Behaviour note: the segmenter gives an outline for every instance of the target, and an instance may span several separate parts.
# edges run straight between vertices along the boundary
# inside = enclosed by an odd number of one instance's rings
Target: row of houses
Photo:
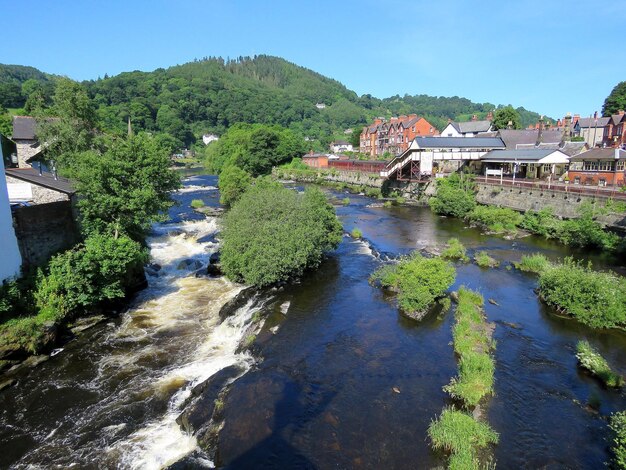
[[[364,127],[360,135],[360,152],[369,154],[373,157],[385,154],[398,155],[407,150],[414,138],[418,136],[434,136],[439,135],[439,131],[423,117],[419,117],[415,114],[411,114],[406,116],[393,117],[388,120],[381,118],[376,119],[372,124]]]

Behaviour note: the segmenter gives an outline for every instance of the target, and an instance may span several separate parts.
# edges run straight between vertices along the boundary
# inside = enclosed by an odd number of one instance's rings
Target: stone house
[[[67,201],[71,201],[75,193],[75,190],[70,180],[59,176],[53,173],[30,167],[26,168],[9,168],[5,169],[6,184],[8,191],[10,201],[14,203],[19,202],[26,202],[34,204],[44,204],[52,202]]]
[[[13,131],[12,140],[15,142],[17,150],[18,168],[30,168],[30,161],[41,153],[42,148],[36,137],[36,128],[37,124],[35,118],[28,116],[13,116]]]

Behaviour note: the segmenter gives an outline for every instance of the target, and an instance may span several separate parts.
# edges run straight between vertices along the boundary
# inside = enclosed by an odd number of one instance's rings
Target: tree
[[[72,177],[76,180],[80,197],[78,203],[83,231],[87,233],[108,233],[116,237],[123,233],[138,241],[142,241],[152,222],[167,220],[167,209],[174,204],[169,194],[180,186],[179,176],[173,171],[169,169],[170,163],[167,149],[160,147],[156,139],[144,133],[140,134],[123,138],[109,138],[104,152],[92,150],[79,154],[73,165]]]
[[[225,167],[220,174],[218,184],[220,192],[220,203],[227,206],[233,205],[243,194],[250,186],[252,179],[249,173],[234,165],[230,165]]]
[[[324,253],[337,247],[342,238],[342,227],[324,194],[319,189],[307,189],[304,194],[299,194],[274,182],[268,182],[262,177],[234,205],[224,218],[223,243],[221,254],[222,268],[227,276],[233,280],[257,286],[265,286],[301,275],[306,269],[314,267],[321,263]]]
[[[609,95],[605,100],[603,105],[602,112],[605,117],[615,114],[620,110],[626,109],[626,81],[622,81],[615,86]]]
[[[360,146],[360,136],[362,131],[361,127],[356,127],[353,131],[350,137],[349,141],[353,146],[357,150]]]
[[[492,123],[496,129],[505,129],[509,128],[516,129],[521,129],[521,118],[518,112],[510,105],[496,109],[494,114]]]

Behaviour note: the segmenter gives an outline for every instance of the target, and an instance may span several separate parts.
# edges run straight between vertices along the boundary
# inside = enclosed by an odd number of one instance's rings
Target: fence
[[[370,161],[348,160],[330,160],[328,163],[329,168],[334,168],[340,171],[353,171],[371,173],[378,173],[385,168],[386,162],[384,161]]]
[[[563,183],[559,182],[529,181],[518,179],[514,180],[510,178],[502,178],[496,177],[490,179],[483,176],[476,178],[476,182],[483,184],[487,184],[495,186],[501,186],[514,187],[528,189],[535,189],[555,191],[571,194],[578,194],[597,197],[609,198],[619,200],[626,200],[626,193],[615,187],[588,186]]]

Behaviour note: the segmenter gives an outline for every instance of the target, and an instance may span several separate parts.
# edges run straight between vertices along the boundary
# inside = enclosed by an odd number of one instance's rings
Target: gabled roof
[[[48,172],[44,172],[40,175],[38,170],[31,168],[8,168],[4,170],[6,175],[40,186],[70,195],[74,194],[76,192],[70,180],[59,176],[55,179],[54,175]]]
[[[337,140],[339,141],[332,142],[331,145],[351,145],[347,142],[342,140]]]
[[[514,149],[518,148],[522,145],[535,145],[539,136],[537,129],[524,129],[520,130],[502,129],[497,132],[505,143],[507,149]],[[562,139],[562,134],[561,130],[555,129],[544,129],[541,134],[541,143],[560,143]]]
[[[461,133],[467,133],[486,132],[490,130],[491,126],[491,121],[485,120],[481,121],[477,121],[459,122],[454,124],[456,124],[455,128]]]
[[[615,153],[616,149],[612,148],[594,148],[587,151],[572,157],[571,161],[594,160],[615,160]],[[626,158],[626,150],[618,150],[619,159],[623,159]]]
[[[591,117],[589,118],[579,118],[577,122],[574,127],[578,126],[582,128],[587,128],[604,127],[609,124],[610,117],[600,117],[596,119]]]
[[[615,125],[619,124],[624,118],[625,115],[623,114],[616,114],[612,115],[610,119],[611,119],[612,123]]]
[[[28,116],[13,116],[13,130],[12,139],[25,140],[35,140],[36,122],[35,118]]]
[[[511,150],[493,150],[484,155],[481,160],[485,162],[532,161],[539,161],[553,154],[556,154],[562,157],[561,159],[563,163],[567,163],[568,159],[564,153],[557,149],[551,149],[533,149]]]
[[[504,142],[498,137],[444,137],[424,136],[422,137],[416,137],[414,140],[419,148],[438,148],[483,149],[501,149],[505,148]]]

